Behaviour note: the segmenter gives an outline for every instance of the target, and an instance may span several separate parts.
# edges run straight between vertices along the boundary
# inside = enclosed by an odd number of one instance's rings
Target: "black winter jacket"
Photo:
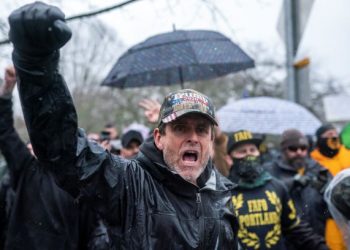
[[[63,190],[56,185],[53,175],[40,165],[40,163],[32,156],[24,143],[22,142],[14,128],[12,114],[12,100],[0,98],[0,149],[6,160],[10,177],[11,188],[15,191],[14,199],[9,216],[7,237],[5,245],[5,249],[14,250],[40,250],[44,249],[61,250],[94,249],[106,249],[108,240],[107,235],[95,234],[95,231],[98,227],[96,215],[85,206],[75,203],[73,198]],[[99,247],[96,248],[95,239],[99,240]]]
[[[323,192],[328,181],[330,180],[331,176],[327,170],[311,159],[306,161],[306,164],[304,174],[308,177],[309,181],[305,186],[297,184],[294,178],[298,172],[288,165],[280,157],[264,166],[272,175],[284,183],[288,189],[289,193],[295,204],[298,213],[303,220],[307,221],[317,234],[323,237],[325,236],[325,225],[326,221],[330,216],[326,203],[323,198]],[[323,181],[319,179],[323,177]]]
[[[161,152],[157,149],[152,141],[146,142],[139,157],[134,160],[126,160],[107,152],[95,143],[88,141],[84,133],[77,128],[77,115],[69,92],[62,78],[57,69],[58,51],[46,57],[34,58],[25,58],[14,51],[13,58],[19,80],[19,91],[27,127],[34,148],[40,162],[53,173],[60,186],[79,199],[87,201],[107,222],[112,240],[116,249],[236,249],[235,225],[236,221],[230,201],[230,192],[232,185],[214,170],[210,162],[198,181],[199,187],[187,182],[177,174],[169,171],[163,160]]]

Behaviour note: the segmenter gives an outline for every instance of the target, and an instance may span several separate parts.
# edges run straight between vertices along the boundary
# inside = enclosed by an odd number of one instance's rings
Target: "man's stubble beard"
[[[306,157],[296,157],[294,158],[289,160],[289,165],[293,167],[293,168],[299,170],[297,169],[305,168],[306,166]]]
[[[166,148],[164,149],[163,150],[163,157],[164,161],[169,169],[174,172],[175,172],[180,175],[183,179],[196,185],[197,178],[202,174],[209,161],[210,157],[210,156],[209,152],[207,156],[202,162],[201,167],[197,172],[197,168],[195,171],[195,173],[196,174],[192,174],[194,171],[191,171],[191,174],[192,175],[187,175],[185,176],[180,173],[182,172],[179,166],[177,166],[176,161],[176,157],[174,157],[175,153]]]

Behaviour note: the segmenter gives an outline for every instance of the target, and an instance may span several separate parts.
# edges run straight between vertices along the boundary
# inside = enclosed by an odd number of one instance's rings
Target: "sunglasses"
[[[339,140],[339,137],[331,137],[327,138],[327,140],[335,142]]]
[[[287,149],[292,152],[297,152],[299,148],[301,151],[305,151],[309,148],[307,146],[303,145],[301,146],[288,146]]]

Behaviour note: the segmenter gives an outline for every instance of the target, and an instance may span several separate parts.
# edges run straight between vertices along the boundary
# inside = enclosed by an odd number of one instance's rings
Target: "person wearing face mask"
[[[332,175],[335,176],[342,170],[350,167],[350,150],[346,149],[340,142],[339,135],[336,129],[333,125],[329,124],[325,124],[318,128],[316,132],[316,147],[310,154],[313,159],[326,168],[327,168]],[[339,229],[334,220],[328,220],[326,227],[326,239],[327,243],[332,250],[345,250],[346,248],[343,238]]]
[[[315,234],[308,224],[300,219],[296,211],[294,203],[290,197],[286,188],[283,183],[271,176],[261,165],[259,147],[262,140],[247,130],[240,130],[228,136],[227,151],[231,169],[228,177],[232,182],[237,183],[238,187],[232,191],[232,203],[235,208],[239,224],[238,238],[242,248],[247,250],[254,249],[259,249],[282,250],[287,249],[288,244],[292,244],[299,249],[328,249],[323,238]]]
[[[316,161],[329,170],[332,174],[334,176],[339,172],[344,169],[350,167],[350,150],[346,149],[342,144],[341,146],[339,135],[336,129],[333,125],[329,124],[325,124],[319,128],[316,132],[316,139],[317,137],[316,148],[311,153],[311,157]]]
[[[309,157],[308,154],[309,143],[307,137],[298,130],[294,129],[289,129],[282,132],[280,147],[281,145],[281,155],[272,161],[264,165],[264,168],[268,170],[271,175],[280,180],[285,184],[293,201],[294,201],[299,216],[304,220],[308,222],[315,232],[321,237],[325,237],[325,230],[326,220],[330,217],[328,212],[327,205],[322,197],[327,184],[330,182],[331,176],[327,169],[321,166]],[[292,247],[288,249],[293,249]]]

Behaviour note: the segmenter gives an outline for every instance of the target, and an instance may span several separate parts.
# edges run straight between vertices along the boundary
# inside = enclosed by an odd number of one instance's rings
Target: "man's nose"
[[[296,153],[299,155],[303,155],[306,150],[299,148],[298,147]]]
[[[189,141],[194,142],[198,142],[198,135],[195,130],[196,129],[192,129],[189,131],[188,140]]]

